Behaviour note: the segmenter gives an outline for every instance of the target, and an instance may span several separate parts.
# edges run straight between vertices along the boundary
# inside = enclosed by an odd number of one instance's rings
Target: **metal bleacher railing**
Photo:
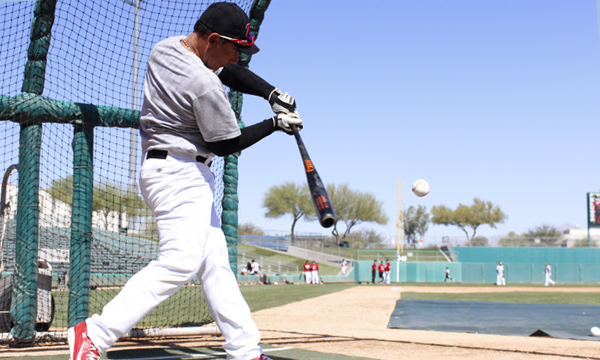
[[[275,273],[284,275],[289,274],[296,274],[300,272],[299,265],[294,263],[281,260],[274,260],[268,257],[255,253],[242,251],[243,252],[238,252],[238,266],[239,272],[246,268],[246,264],[252,260],[256,260],[262,268],[262,273]]]

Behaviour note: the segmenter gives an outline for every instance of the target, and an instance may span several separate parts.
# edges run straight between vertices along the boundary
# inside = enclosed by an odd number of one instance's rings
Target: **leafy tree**
[[[72,206],[73,198],[73,176],[69,174],[69,176],[51,181],[50,187],[46,190],[50,195],[54,199],[58,200]]]
[[[93,211],[96,211],[99,216],[103,217],[105,226],[108,229],[108,214],[111,212],[125,213],[130,217],[141,215],[148,216],[148,210],[145,203],[138,193],[130,191],[117,183],[107,181],[100,183],[95,182],[93,186]],[[69,176],[52,181],[50,186],[46,191],[50,194],[52,198],[59,200],[71,206],[73,202],[73,175]]]
[[[491,201],[483,201],[478,198],[474,198],[471,206],[460,204],[453,210],[443,205],[433,206],[431,212],[433,216],[432,223],[440,225],[453,225],[458,227],[465,232],[469,245],[471,245],[471,240],[475,235],[478,227],[485,224],[489,225],[494,229],[497,223],[502,223],[507,219],[507,215],[503,213],[498,205],[493,205]],[[473,230],[470,236],[467,228]]]
[[[272,186],[265,195],[263,202],[263,207],[267,209],[265,216],[272,218],[277,218],[286,215],[292,216],[291,235],[291,242],[295,243],[295,227],[298,221],[303,217],[307,220],[313,219],[311,214],[314,214],[314,209],[307,185],[301,186],[291,182],[287,182],[280,186]]]
[[[550,224],[542,224],[542,225],[531,228],[526,231],[523,235],[531,240],[536,239],[540,239],[540,242],[547,245],[554,245],[557,241],[562,235],[560,231]]]
[[[574,241],[573,246],[574,247],[588,247],[588,240],[586,237],[585,239],[581,239]],[[590,242],[590,246],[593,247],[598,247],[597,245],[597,241],[595,240],[591,240]]]
[[[143,234],[145,238],[149,240],[158,242],[159,240],[157,226],[155,218],[152,216],[148,216],[143,224],[141,233]]]
[[[410,243],[416,243],[417,239],[417,235],[423,237],[427,231],[428,227],[431,222],[429,213],[427,213],[426,207],[420,205],[416,208],[411,205],[404,214],[404,232],[406,240]]]
[[[487,238],[483,236],[477,236],[473,238],[472,237],[471,244],[473,246],[487,246],[489,242]]]
[[[329,184],[326,188],[336,215],[336,221],[333,227],[332,233],[339,245],[351,231],[353,227],[364,222],[374,222],[380,224],[386,224],[388,220],[382,209],[382,204],[370,193],[351,190],[346,183],[338,186],[334,184]],[[338,223],[341,221],[345,226],[345,230],[341,236],[338,229]]]
[[[264,235],[265,233],[262,229],[250,222],[246,222],[238,225],[238,235]]]
[[[374,245],[379,245],[383,242],[384,236],[372,229],[360,229],[362,230],[355,231],[347,235],[347,239],[351,239],[351,247],[356,248],[368,248]]]
[[[508,237],[502,238],[500,239],[498,243],[500,246],[507,247],[522,247],[529,246],[531,245],[531,241],[521,235],[520,235],[513,231],[510,231],[507,236]]]
[[[104,218],[104,223],[107,229],[108,227],[108,216],[110,212],[124,213],[129,217],[139,216],[146,205],[142,198],[136,192],[130,191],[117,183],[107,181],[100,183],[96,183],[94,187],[93,200],[93,210],[97,212],[98,215]]]

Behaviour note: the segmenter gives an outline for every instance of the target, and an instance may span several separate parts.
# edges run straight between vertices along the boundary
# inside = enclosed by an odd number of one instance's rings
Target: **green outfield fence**
[[[398,267],[398,262],[391,262],[391,283],[432,282],[443,282],[445,277],[445,269],[449,268],[451,277],[457,282],[470,283],[490,284],[496,282],[496,263],[475,263],[407,262],[400,262]],[[600,264],[566,263],[551,263],[552,269],[552,279],[558,283],[565,284],[587,284],[600,283]],[[535,263],[503,263],[507,283],[524,283],[539,284],[544,283],[545,279],[543,272],[545,267],[545,262]],[[354,274],[354,282],[359,283],[369,283],[372,279],[371,268],[373,261],[355,261]],[[375,282],[379,282],[379,274],[377,273]]]
[[[156,225],[141,197],[137,185],[137,168],[141,151],[137,136],[146,60],[153,45],[166,37],[189,34],[201,13],[212,1],[101,0],[89,1],[0,1],[0,20],[2,27],[0,93],[0,168],[3,172],[17,164],[18,171],[6,172],[6,183],[2,190],[7,202],[2,204],[0,243],[3,292],[12,296],[1,296],[0,311],[10,311],[10,319],[1,316],[0,327],[11,334],[0,338],[22,343],[37,342],[39,330],[49,330],[47,339],[60,339],[67,325],[72,326],[89,316],[91,309],[99,309],[112,298],[112,291],[99,291],[100,288],[114,289],[158,255]],[[215,160],[212,169],[217,180],[215,200],[227,239],[232,269],[237,274],[237,186],[239,153]],[[201,311],[187,312],[186,317],[176,316],[173,312],[186,312],[185,303],[203,301],[200,287],[190,286],[184,293],[189,297],[179,301],[180,307],[166,301],[148,316],[159,315],[155,320],[142,322],[158,327],[197,326],[213,321],[205,305]],[[251,29],[257,34],[270,0],[239,0],[239,4],[251,17]],[[43,271],[50,271],[54,292],[65,291],[64,303],[40,304],[40,299],[51,290],[38,287],[38,281]],[[241,127],[242,94],[231,91],[229,97]],[[40,313],[40,307],[52,308],[54,318],[69,319],[58,327]],[[252,57],[240,53],[239,63],[247,67]]]

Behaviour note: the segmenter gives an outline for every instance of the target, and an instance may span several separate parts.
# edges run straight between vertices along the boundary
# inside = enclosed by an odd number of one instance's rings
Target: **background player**
[[[454,279],[450,277],[450,271],[448,267],[446,267],[445,274],[444,283],[448,280],[456,281]]]
[[[67,331],[72,359],[98,360],[101,355],[150,311],[197,275],[201,282],[208,307],[225,339],[223,346],[229,359],[266,360],[260,345],[260,334],[250,315],[250,310],[240,292],[235,276],[230,268],[226,242],[213,203],[214,176],[209,168],[213,155],[223,156],[241,151],[277,130],[292,134],[291,125],[301,127],[302,123],[296,111],[294,98],[283,93],[244,67],[235,65],[240,52],[253,55],[257,50],[247,15],[236,4],[221,2],[211,5],[203,12],[190,35],[171,37],[155,45],[148,59],[140,124],[143,153],[140,181],[140,189],[144,199],[155,216],[160,239],[158,257],[130,279],[119,294],[104,307],[101,315],[96,314]],[[240,129],[223,85],[250,94],[261,96],[268,100],[277,115],[254,125]]]
[[[371,268],[372,274],[372,282],[374,285],[376,276],[378,266],[377,265],[377,260],[374,260],[374,261]]]
[[[550,264],[547,261],[545,268],[543,272],[545,275],[545,286],[547,286],[550,284],[555,285],[555,283],[551,278],[552,272]]]
[[[314,261],[313,260],[311,267],[311,273],[312,277],[311,278],[312,284],[319,284],[319,276],[318,271],[319,273],[319,268],[318,264]]]
[[[389,259],[386,259],[385,269],[384,274],[384,283],[386,284],[390,284],[391,265]]]
[[[378,267],[379,273],[379,275],[380,283],[382,283],[383,285],[384,279],[385,266],[383,262],[383,261],[381,261]]]
[[[502,286],[506,285],[504,274],[504,268],[502,262],[498,262],[498,264],[496,268],[497,274],[497,278],[496,285],[502,285]]]
[[[312,267],[309,261],[307,260],[303,266],[306,284],[311,284],[312,280]]]

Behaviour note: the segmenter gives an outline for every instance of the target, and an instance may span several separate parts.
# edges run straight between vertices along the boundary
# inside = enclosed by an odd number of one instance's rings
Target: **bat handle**
[[[299,131],[296,125],[290,125],[290,129],[291,128],[293,133],[296,138],[300,137],[299,136]]]

